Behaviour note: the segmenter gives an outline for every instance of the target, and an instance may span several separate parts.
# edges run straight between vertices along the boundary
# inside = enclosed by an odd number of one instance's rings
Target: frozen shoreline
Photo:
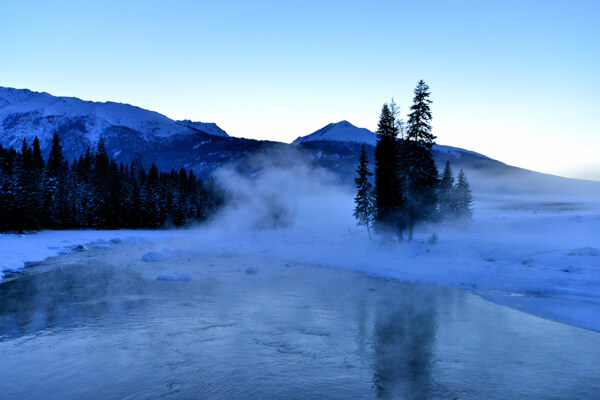
[[[365,230],[344,222],[347,210],[343,207],[331,213],[322,225],[303,225],[300,221],[291,227],[269,230],[245,229],[221,223],[192,229],[163,230],[69,231],[46,231],[25,235],[0,235],[0,270],[18,270],[28,262],[36,262],[70,251],[77,245],[108,247],[112,240],[125,241],[147,240],[153,243],[157,251],[164,249],[189,252],[197,256],[224,256],[235,255],[260,257],[288,262],[332,267],[364,272],[373,276],[473,290],[488,300],[542,317],[600,332],[600,245],[600,214],[593,208],[582,210],[531,209],[504,210],[499,214],[495,208],[481,204],[474,225],[467,232],[438,229],[439,243],[427,243],[431,232],[420,232],[412,243],[383,243],[377,240],[368,241]]]

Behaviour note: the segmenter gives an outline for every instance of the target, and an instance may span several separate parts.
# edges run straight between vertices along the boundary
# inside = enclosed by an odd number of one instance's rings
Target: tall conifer
[[[455,188],[455,216],[459,223],[468,223],[471,221],[473,212],[473,198],[469,183],[462,169],[461,169],[458,175],[457,182]]]
[[[371,237],[370,226],[375,214],[375,200],[373,194],[373,189],[372,185],[369,181],[369,177],[373,175],[368,168],[368,157],[363,144],[361,150],[361,154],[359,160],[359,165],[356,171],[358,175],[355,181],[357,192],[355,199],[354,217],[358,220],[358,225],[365,225],[370,239]]]
[[[383,104],[377,131],[377,143],[375,149],[375,203],[376,207],[375,226],[377,231],[397,234],[400,240],[402,237],[404,198],[398,172],[398,142],[397,137],[399,130],[393,110],[387,104]]]
[[[438,196],[439,212],[441,221],[447,221],[452,215],[453,211],[455,208],[454,183],[454,179],[449,161],[447,161],[439,183]]]
[[[407,126],[406,139],[403,143],[402,149],[403,165],[405,165],[407,206],[407,224],[409,241],[413,236],[413,231],[416,223],[433,218],[437,201],[436,190],[438,174],[431,152],[436,138],[431,132],[431,125],[430,94],[428,85],[421,79],[415,89],[413,103]]]

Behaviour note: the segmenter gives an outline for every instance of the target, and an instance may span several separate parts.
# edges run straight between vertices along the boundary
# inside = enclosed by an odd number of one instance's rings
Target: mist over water
[[[354,191],[329,171],[314,168],[299,153],[252,159],[254,170],[250,175],[231,165],[216,172],[216,180],[227,192],[226,206],[208,223],[188,229],[161,231],[145,240],[132,239],[100,249],[65,255],[26,270],[22,276],[0,284],[0,371],[2,392],[13,398],[235,398],[499,398],[592,398],[598,391],[597,366],[600,361],[600,344],[597,333],[546,320],[485,301],[476,293],[519,310],[597,330],[600,292],[597,275],[600,222],[599,205],[588,198],[476,193],[475,223],[467,229],[443,226],[420,226],[413,243],[370,239],[352,216]],[[427,240],[434,231],[440,238],[434,245]],[[434,283],[438,287],[407,282]],[[45,360],[43,369],[35,360]]]
[[[299,231],[310,231],[326,233],[338,232],[353,226],[353,192],[351,187],[342,184],[338,176],[324,169],[311,166],[300,151],[288,151],[284,153],[273,152],[268,156],[255,156],[249,162],[256,171],[249,176],[241,173],[233,166],[220,168],[215,173],[215,179],[224,188],[227,195],[226,207],[213,220],[212,227],[244,231],[266,229],[289,228]]]
[[[0,285],[0,294],[6,300],[0,306],[0,389],[7,398],[167,399],[200,398],[394,399],[399,398],[512,398],[535,399],[551,396],[588,398],[599,390],[595,367],[600,359],[600,343],[597,334],[537,318],[490,303],[466,291],[402,283],[340,270],[265,260],[261,257],[235,256],[208,256],[202,252],[173,250],[167,259],[143,262],[141,257],[158,244],[142,241],[65,256],[47,262],[20,278]],[[180,282],[155,280],[158,275],[175,272],[189,274],[193,280]],[[173,249],[179,240],[175,238],[157,243]]]

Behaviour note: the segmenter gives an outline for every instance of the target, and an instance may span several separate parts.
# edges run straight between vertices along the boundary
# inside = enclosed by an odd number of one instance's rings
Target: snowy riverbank
[[[240,227],[234,213],[209,227],[192,229],[145,231],[48,231],[25,235],[0,235],[0,270],[13,270],[22,268],[25,262],[40,261],[49,257],[72,251],[79,245],[108,247],[112,241],[148,240],[156,244],[156,250],[186,251],[199,256],[247,255],[298,263],[326,266],[361,271],[377,276],[474,290],[490,300],[540,316],[586,328],[600,331],[600,215],[597,204],[561,202],[545,203],[510,200],[480,203],[473,226],[468,231],[436,230],[439,240],[436,244],[427,243],[432,231],[420,233],[412,243],[392,244],[368,239],[364,230],[347,217],[352,206],[351,200],[339,198],[336,207],[321,209],[322,215],[316,215],[313,202],[298,202],[295,208],[295,221],[291,227],[272,230],[259,230]]]
[[[112,243],[142,239],[163,238],[168,237],[170,231],[160,230],[153,231],[149,230],[75,230],[56,231],[49,230],[34,233],[22,234],[7,233],[0,235],[0,280],[6,272],[21,270],[27,263],[43,261],[47,258],[95,247],[110,247]]]

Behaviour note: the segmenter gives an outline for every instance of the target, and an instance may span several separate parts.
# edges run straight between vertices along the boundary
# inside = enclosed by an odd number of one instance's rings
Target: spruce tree
[[[473,212],[473,198],[469,183],[462,169],[461,169],[458,176],[456,185],[454,189],[455,205],[455,217],[459,223],[467,224],[471,221]]]
[[[355,203],[354,216],[357,220],[359,225],[365,225],[370,239],[371,238],[370,225],[373,220],[375,211],[375,200],[373,194],[373,189],[372,185],[369,181],[369,177],[373,175],[368,168],[368,157],[363,144],[362,146],[359,161],[359,165],[356,171],[359,176],[354,180],[357,188],[357,194],[355,198]]]
[[[65,172],[64,169],[64,158],[62,152],[62,148],[60,144],[60,139],[58,133],[55,132],[53,136],[51,149],[48,160],[47,164],[47,168],[49,175],[53,177],[57,177]]]
[[[439,183],[438,193],[439,215],[439,219],[442,221],[447,221],[451,218],[455,208],[454,191],[454,179],[450,163],[447,161]]]
[[[32,164],[33,170],[37,172],[39,174],[41,174],[44,169],[45,165],[42,155],[40,147],[40,145],[37,135],[34,139],[32,149]]]
[[[382,233],[396,233],[401,241],[404,224],[403,220],[404,198],[398,172],[398,144],[397,137],[399,130],[393,110],[385,103],[381,112],[377,132],[377,143],[375,149],[375,204],[376,208],[375,225],[376,230]]]
[[[415,89],[413,103],[407,125],[406,138],[403,142],[401,154],[405,168],[407,204],[407,224],[409,240],[412,240],[415,223],[432,219],[436,209],[437,198],[435,190],[438,182],[438,173],[431,152],[436,138],[431,132],[431,122],[432,115],[430,110],[429,87],[421,79]]]
[[[169,173],[162,172],[153,164],[147,177],[141,163],[132,162],[131,166],[118,164],[108,156],[101,140],[94,155],[89,151],[70,165],[63,157],[59,137],[55,133],[50,155],[45,167],[37,139],[30,145],[24,140],[18,153],[14,148],[5,149],[0,145],[0,232],[15,230],[21,231],[44,228],[58,229],[95,227],[100,229],[124,227],[138,228],[157,227],[180,218],[176,225],[182,225],[193,219],[206,218],[222,201],[221,189],[213,183],[205,187],[201,179],[197,179],[191,170],[188,176],[184,168],[178,175],[174,170]],[[184,197],[185,209],[179,210],[180,196]]]

